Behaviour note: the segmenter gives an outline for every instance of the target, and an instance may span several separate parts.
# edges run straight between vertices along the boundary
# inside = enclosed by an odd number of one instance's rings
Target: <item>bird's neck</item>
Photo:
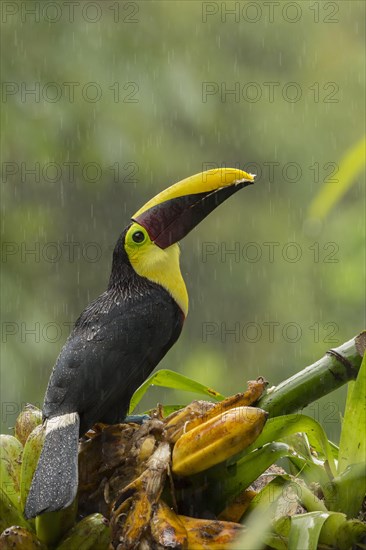
[[[171,295],[182,311],[185,317],[188,315],[188,295],[186,287],[180,268],[180,250],[178,244],[174,244],[163,250],[156,246],[156,254],[150,254],[147,261],[137,263],[134,267],[135,271],[141,276],[145,277],[151,281],[160,285]]]
[[[135,262],[132,267],[124,248],[123,242],[119,241],[116,246],[113,256],[112,270],[108,289],[122,290],[129,286],[140,287],[138,279],[140,276],[161,286],[170,294],[182,311],[185,317],[188,315],[188,295],[185,283],[181,272],[179,259],[180,253],[179,244],[174,244],[163,250],[156,247],[156,254],[151,254],[143,261]]]

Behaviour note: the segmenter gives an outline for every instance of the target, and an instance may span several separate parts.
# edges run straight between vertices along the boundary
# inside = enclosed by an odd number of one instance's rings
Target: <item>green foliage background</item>
[[[334,187],[342,158],[365,135],[364,108],[364,1],[317,2],[281,2],[270,19],[268,2],[248,2],[104,2],[97,2],[103,15],[93,24],[81,14],[82,1],[71,22],[64,5],[60,20],[52,24],[41,14],[39,22],[19,9],[18,15],[6,17],[2,25],[2,81],[30,88],[40,82],[40,100],[17,93],[2,97],[2,343],[1,348],[2,430],[8,430],[24,402],[42,403],[49,373],[74,321],[86,304],[106,288],[113,245],[134,211],[155,193],[184,177],[205,169],[211,163],[239,166],[258,173],[258,183],[228,201],[182,242],[182,267],[190,297],[190,311],[182,336],[160,366],[177,370],[225,393],[239,392],[247,380],[262,374],[274,385],[359,332],[363,324],[364,252],[363,173],[358,173],[350,189],[324,220],[309,219],[308,208],[336,166]],[[310,412],[336,439],[345,393],[341,390],[312,406]],[[37,182],[32,174],[21,176],[21,162],[28,170],[38,162],[41,168],[53,162],[61,166],[61,176],[52,183],[52,170]],[[43,86],[52,81],[65,90],[64,82],[76,82],[73,102],[63,93],[58,101],[50,102]],[[186,396],[156,389],[144,401],[144,405],[182,401]],[[238,84],[241,96],[214,94],[203,98],[202,89],[207,82],[231,91]],[[92,81],[103,91],[99,101],[87,102],[80,89]],[[100,165],[102,176],[92,183],[93,169],[84,178],[80,168],[91,162]],[[65,162],[77,162],[74,181],[69,177]],[[16,163],[19,172],[8,176],[6,163]],[[218,252],[205,258],[204,250],[210,242]],[[111,86],[119,82],[120,98],[115,102]],[[292,82],[302,94],[297,102],[287,100],[296,92]],[[208,4],[218,13],[202,19]],[[238,17],[223,13],[239,4]],[[268,242],[277,243],[270,259]],[[225,335],[224,329],[235,329],[241,333]],[[119,178],[110,167],[119,163]],[[252,101],[256,89],[262,94],[258,101]],[[273,99],[267,83],[275,83]],[[241,257],[224,252],[236,248]],[[277,163],[272,177],[268,163]],[[97,262],[88,259],[100,250]],[[135,181],[128,181],[131,166]],[[27,9],[40,3],[27,1]],[[216,332],[204,338],[207,328]],[[272,337],[268,323],[275,323]],[[119,21],[113,20],[119,5]]]

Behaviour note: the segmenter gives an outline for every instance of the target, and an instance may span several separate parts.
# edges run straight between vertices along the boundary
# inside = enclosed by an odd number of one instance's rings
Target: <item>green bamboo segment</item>
[[[298,411],[314,401],[326,395],[351,380],[356,378],[361,364],[366,345],[366,331],[364,331],[339,347],[328,351],[320,360],[297,373],[266,393],[258,402],[257,406],[267,411],[270,417],[280,416]]]

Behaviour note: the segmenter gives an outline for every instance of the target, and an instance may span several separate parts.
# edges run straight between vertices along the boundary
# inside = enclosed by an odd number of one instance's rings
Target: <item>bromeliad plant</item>
[[[249,383],[246,392],[226,398],[215,391],[172,371],[158,371],[137,390],[131,401],[130,413],[134,411],[149,386],[158,385],[197,393],[211,400],[193,402],[186,406],[158,406],[143,424],[96,425],[80,442],[78,499],[68,509],[39,516],[35,521],[25,521],[22,512],[43,441],[40,410],[30,406],[18,417],[14,436],[1,435],[1,449],[0,544],[2,548],[112,549],[175,548],[185,549],[266,548],[298,550],[365,548],[366,528],[362,510],[366,489],[366,445],[365,441],[366,361],[361,361],[365,351],[366,333],[362,333],[275,388],[266,389],[267,384],[262,378]],[[348,394],[339,448],[328,440],[321,425],[313,419],[296,411],[348,381]]]

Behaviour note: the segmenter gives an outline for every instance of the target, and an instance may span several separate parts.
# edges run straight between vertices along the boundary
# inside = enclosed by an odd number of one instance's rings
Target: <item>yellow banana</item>
[[[131,505],[121,529],[116,537],[121,544],[124,550],[128,550],[136,548],[139,541],[149,525],[152,513],[152,505],[146,493],[142,491],[136,494],[131,502]],[[120,526],[118,525],[121,515],[118,513],[114,518],[115,522],[112,522],[112,531],[118,530]],[[122,508],[126,508],[123,505]]]
[[[156,544],[164,548],[179,548],[180,550],[184,550],[188,549],[188,538],[186,530],[182,522],[178,516],[167,504],[160,500],[156,507],[150,523],[150,528],[152,536]]]
[[[110,530],[108,520],[98,513],[95,513],[84,518],[71,529],[64,538],[62,542],[56,547],[56,550],[108,550],[110,538]]]
[[[46,550],[46,548],[37,538],[35,534],[22,527],[18,526],[13,526],[8,528],[1,534],[0,539],[0,548],[3,550],[11,550],[15,549],[24,550]]]
[[[14,436],[8,435],[0,435],[0,472],[1,488],[16,508],[20,510],[20,473],[23,448],[22,444]]]
[[[266,387],[267,383],[264,378],[260,377],[257,380],[248,382],[248,388],[246,392],[230,396],[222,401],[214,404],[206,401],[195,401],[183,409],[169,416],[166,420],[165,434],[171,442],[175,443],[183,433],[185,433],[215,417],[231,409],[244,406],[249,406],[259,399]]]
[[[15,428],[15,436],[21,443],[24,447],[28,437],[34,429],[37,426],[42,423],[42,411],[36,407],[28,403],[18,416],[16,421]]]
[[[187,533],[188,539],[188,546],[189,550],[222,550],[229,549],[237,536],[242,533],[244,528],[239,524],[230,522],[215,520],[208,520],[193,518],[185,516],[178,516],[184,527]]]
[[[187,430],[187,426],[192,426],[193,421],[196,421],[198,425],[206,421],[206,415],[208,411],[215,407],[215,404],[207,401],[197,400],[191,403],[182,409],[171,414],[165,420],[164,435],[170,442],[175,443],[182,434]]]
[[[264,410],[253,407],[237,407],[225,412],[221,415],[215,417],[189,431],[180,437],[174,447],[172,457],[172,468],[174,473],[178,475],[187,476],[203,471],[217,464],[242,451],[254,441],[262,431],[268,415]]]

